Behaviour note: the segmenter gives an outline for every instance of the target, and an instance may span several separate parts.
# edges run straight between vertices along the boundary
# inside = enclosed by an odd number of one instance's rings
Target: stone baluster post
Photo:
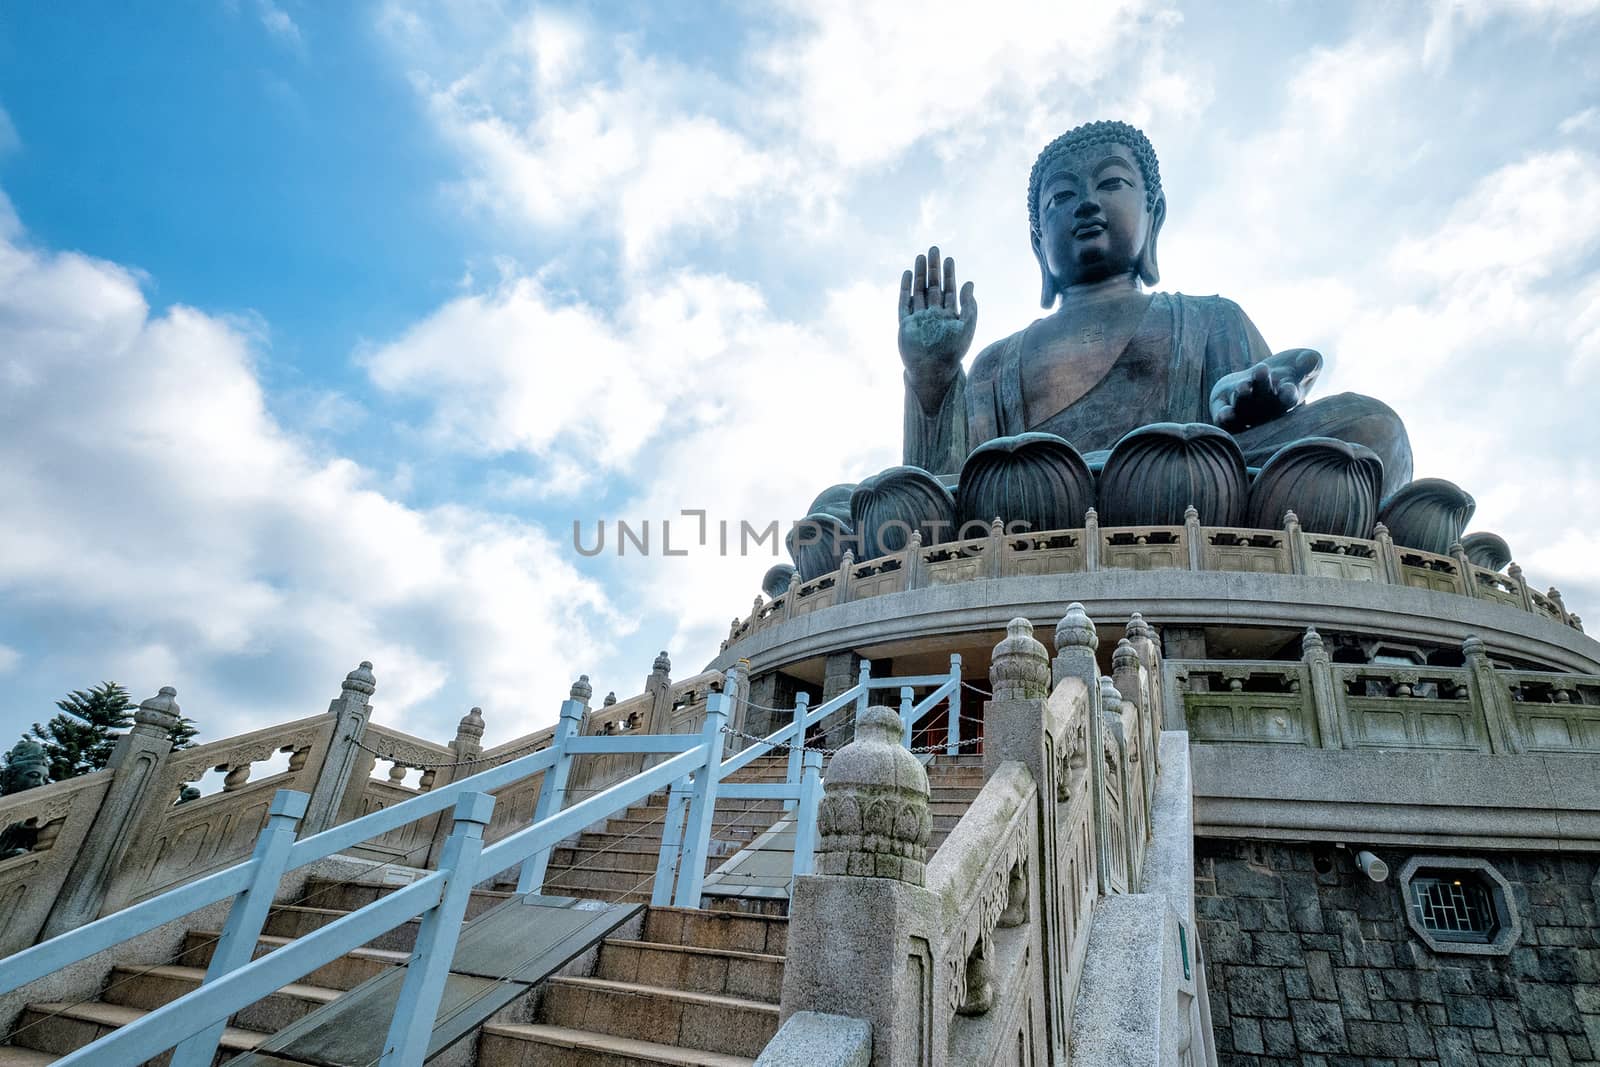
[[[644,690],[652,696],[645,723],[645,732],[652,734],[665,734],[671,731],[671,662],[667,651],[662,650],[654,660],[651,671],[644,683]]]
[[[300,824],[302,836],[308,836],[329,828],[352,816],[351,803],[359,800],[349,788],[352,781],[363,785],[371,772],[373,757],[360,749],[371,714],[370,699],[375,691],[375,679],[371,662],[363,661],[342,681],[340,695],[330,702],[328,712],[333,718],[333,727],[324,761],[313,786],[307,812]]]
[[[892,708],[872,707],[858,721],[855,739],[836,754],[829,768],[819,809],[816,873],[795,879],[780,1008],[781,1021],[805,1011],[856,1017],[872,1025],[872,1067],[905,1067],[946,1062],[950,1014],[945,997],[946,971],[940,953],[941,899],[925,888],[925,860],[932,827],[927,776],[919,761],[900,746],[900,718]],[[891,816],[884,821],[888,833],[865,826],[865,814],[886,805]]]
[[[786,621],[794,617],[796,603],[799,598],[801,585],[804,583],[800,573],[797,569],[791,577],[785,596],[785,600],[782,611],[782,617]]]
[[[1038,894],[1046,1007],[1045,1024],[1049,1047],[1057,1051],[1057,1058],[1063,1059],[1071,1021],[1068,947],[1064,942],[1071,905],[1071,891],[1062,885],[1057,852],[1059,776],[1070,740],[1062,730],[1052,735],[1053,722],[1046,707],[1051,685],[1050,663],[1044,646],[1035,639],[1032,624],[1025,618],[1015,618],[1007,625],[1007,636],[994,647],[989,674],[992,696],[983,704],[984,730],[983,762],[986,781],[1007,762],[1019,762],[1027,767],[1038,789],[1038,862],[1028,869],[1033,891]]]
[[[1168,728],[1183,729],[1182,723],[1173,726],[1166,724],[1166,712],[1162,681],[1162,656],[1159,639],[1154,629],[1139,612],[1133,612],[1125,629],[1125,635],[1137,652],[1146,672],[1147,697],[1149,702],[1152,735],[1158,737],[1161,731]],[[1152,766],[1158,768],[1158,762],[1152,759]]]
[[[905,553],[904,590],[920,589],[924,583],[924,569],[922,559],[924,545],[921,530],[914,530]]]
[[[747,731],[750,683],[750,661],[746,658],[741,658],[726,672],[725,693],[730,697],[728,727],[736,732],[725,737],[725,752],[730,756],[742,750],[747,745],[741,734]]]
[[[1474,566],[1460,541],[1452,543],[1449,550],[1451,555],[1455,559],[1465,595],[1476,598],[1481,598],[1483,594],[1479,584],[1475,577]]]
[[[1090,777],[1096,826],[1097,877],[1099,890],[1103,895],[1110,892],[1108,860],[1109,836],[1104,813],[1105,775],[1104,761],[1100,757],[1100,732],[1102,728],[1099,671],[1096,656],[1099,641],[1095,627],[1080,603],[1073,602],[1056,627],[1055,640],[1057,652],[1053,667],[1052,684],[1058,685],[1069,676],[1083,681],[1089,702],[1089,753]]]
[[[1523,571],[1519,564],[1513,561],[1507,567],[1507,576],[1516,583],[1520,600],[1525,611],[1532,612],[1536,611],[1531,592],[1527,585]]]
[[[1096,813],[1097,825],[1104,827],[1107,841],[1120,838],[1126,865],[1127,892],[1136,892],[1139,880],[1139,850],[1136,846],[1144,839],[1133,818],[1132,787],[1129,779],[1136,770],[1133,764],[1135,747],[1129,731],[1129,714],[1125,709],[1122,697],[1111,676],[1100,676],[1099,683],[1101,729],[1110,734],[1114,742],[1120,767],[1119,788],[1106,790],[1117,797],[1121,820],[1113,824],[1104,808],[1103,796],[1096,797],[1099,808]]]
[[[477,759],[482,753],[482,740],[485,730],[485,721],[480,707],[473,707],[459,721],[456,736],[448,745],[452,753],[451,763],[464,763]],[[426,867],[434,867],[441,857],[451,831],[451,820],[442,814],[437,817]],[[487,769],[487,764],[473,766],[441,768],[436,772],[424,772],[434,775],[433,787],[443,786]]]
[[[1093,507],[1086,511],[1085,520],[1084,548],[1085,570],[1091,572],[1100,570],[1101,542],[1100,530],[1097,512]]]
[[[1342,703],[1333,672],[1331,658],[1319,633],[1313,628],[1308,628],[1302,639],[1302,659],[1310,684],[1309,696],[1316,721],[1321,748],[1342,749],[1343,745]]]
[[[135,712],[133,728],[119,739],[106,767],[113,777],[39,935],[39,940],[46,940],[96,919],[110,892],[112,880],[126,854],[142,854],[144,845],[152,844],[138,833],[149,814],[172,803],[173,798],[161,792],[161,771],[172,750],[170,732],[182,718],[174,687],[166,686],[155,696],[143,701]]]
[[[1466,666],[1470,672],[1470,686],[1474,700],[1483,711],[1492,751],[1498,753],[1521,753],[1524,749],[1508,689],[1500,683],[1483,641],[1477,635],[1470,635],[1461,643]]]
[[[1567,623],[1570,619],[1570,615],[1565,607],[1562,595],[1557,587],[1551,586],[1547,592],[1547,596],[1555,606],[1560,614],[1560,621]]]
[[[1380,572],[1388,584],[1403,584],[1403,576],[1401,572],[1399,555],[1389,530],[1385,524],[1379,522],[1374,529],[1374,537]]]
[[[1155,779],[1155,750],[1157,746],[1157,732],[1153,731],[1148,696],[1150,687],[1138,651],[1129,638],[1123,637],[1113,652],[1113,672],[1111,680],[1120,700],[1133,709],[1131,722],[1124,722],[1128,731],[1130,762],[1136,764],[1130,771],[1141,800],[1142,835],[1148,837],[1152,830],[1150,818]]]
[[[1295,574],[1310,574],[1309,550],[1298,517],[1292,510],[1287,510],[1283,517],[1285,541],[1289,551],[1291,572]]]
[[[988,558],[987,569],[987,577],[998,578],[1002,576],[1004,572],[1003,554],[1006,547],[1003,521],[997,516],[993,520],[990,526],[987,545]]]
[[[856,561],[853,550],[847,548],[842,557],[837,574],[835,594],[835,604],[849,603],[850,597],[853,569]]]
[[[1196,571],[1204,569],[1203,552],[1203,537],[1198,510],[1191,504],[1186,507],[1184,518],[1184,531],[1189,569]]]

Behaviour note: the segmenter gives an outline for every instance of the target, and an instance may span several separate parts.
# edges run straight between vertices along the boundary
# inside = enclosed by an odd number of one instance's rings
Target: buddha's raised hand
[[[1224,430],[1235,433],[1272,421],[1300,404],[1321,370],[1323,358],[1316,350],[1300,348],[1277,353],[1247,369],[1227,375],[1218,380],[1210,395],[1210,408],[1214,422]]]
[[[954,258],[945,259],[941,270],[938,247],[930,248],[927,256],[917,255],[913,269],[903,273],[899,296],[899,349],[909,380],[925,411],[937,410],[974,338],[977,307],[970,280],[957,292]]]

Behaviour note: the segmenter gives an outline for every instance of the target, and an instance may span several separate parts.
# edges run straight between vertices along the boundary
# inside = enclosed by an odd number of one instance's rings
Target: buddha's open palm
[[[917,255],[913,269],[903,273],[899,296],[899,349],[910,380],[925,407],[935,408],[953,379],[974,338],[977,307],[970,280],[957,292],[954,258],[945,259],[941,270],[938,247],[930,248],[927,256]]]
[[[1212,390],[1210,405],[1214,423],[1232,434],[1273,420],[1299,405],[1315,381],[1323,365],[1322,355],[1314,350],[1300,348],[1279,352],[1245,370],[1223,376]]]

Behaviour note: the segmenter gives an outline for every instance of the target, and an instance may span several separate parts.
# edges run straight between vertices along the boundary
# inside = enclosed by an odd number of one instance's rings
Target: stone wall
[[[1405,917],[1398,875],[1410,852],[1394,848],[1373,849],[1392,869],[1387,881],[1376,884],[1356,869],[1350,852],[1326,846],[1263,844],[1200,839],[1196,843],[1196,908],[1208,973],[1212,1017],[1221,1067],[1307,1066],[1312,1067],[1514,1067],[1600,1062],[1600,890],[1596,860],[1529,853],[1484,854],[1511,885],[1522,928],[1509,956],[1435,954],[1413,933]]]

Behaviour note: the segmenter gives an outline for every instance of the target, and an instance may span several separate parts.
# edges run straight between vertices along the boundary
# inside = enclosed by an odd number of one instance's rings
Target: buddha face
[[[1040,183],[1038,208],[1040,233],[1034,236],[1034,249],[1046,278],[1047,305],[1069,286],[1088,284],[1135,272],[1148,281],[1154,281],[1153,257],[1149,254],[1164,215],[1164,200],[1159,197],[1153,209],[1146,207],[1146,188],[1133,151],[1121,143],[1086,145],[1055,158]]]
[[[12,763],[6,770],[3,783],[4,788],[0,791],[7,794],[19,792],[49,784],[49,771],[47,765],[33,762]]]

